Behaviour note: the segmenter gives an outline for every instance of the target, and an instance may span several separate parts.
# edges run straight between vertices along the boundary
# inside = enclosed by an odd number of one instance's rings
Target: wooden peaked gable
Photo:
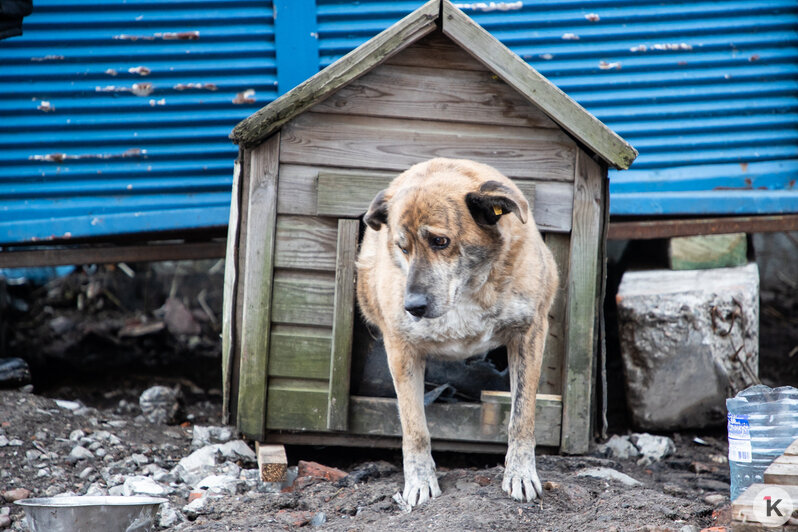
[[[438,30],[479,61],[530,102],[539,108],[568,133],[611,166],[618,169],[627,169],[637,156],[637,151],[629,144],[475,22],[448,0],[430,0],[420,8],[238,124],[230,136],[237,144],[250,148],[262,142],[284,124],[392,56],[431,32]]]

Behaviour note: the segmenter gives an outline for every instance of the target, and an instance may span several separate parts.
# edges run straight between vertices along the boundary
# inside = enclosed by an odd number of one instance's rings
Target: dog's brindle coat
[[[398,400],[402,428],[405,484],[403,498],[412,507],[440,494],[430,450],[430,439],[423,405],[425,364],[427,355],[461,359],[482,353],[502,345],[507,347],[512,398],[503,489],[515,499],[530,501],[543,494],[535,465],[534,417],[536,396],[548,323],[548,315],[558,283],[556,265],[530,215],[528,203],[518,188],[494,168],[471,161],[438,158],[412,166],[375,197],[364,219],[368,223],[357,262],[357,290],[359,305],[366,319],[381,329]]]

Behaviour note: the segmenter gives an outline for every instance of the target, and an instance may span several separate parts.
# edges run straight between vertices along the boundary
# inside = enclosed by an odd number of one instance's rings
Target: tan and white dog
[[[512,397],[503,490],[516,499],[530,501],[543,494],[535,463],[535,402],[548,326],[548,315],[558,284],[556,265],[530,215],[528,202],[514,183],[490,166],[471,161],[437,158],[410,167],[375,197],[364,219],[367,224],[357,263],[357,296],[364,318],[381,329],[398,401],[403,436],[404,500],[412,507],[440,494],[423,404],[426,356],[464,359],[503,345],[507,347]]]

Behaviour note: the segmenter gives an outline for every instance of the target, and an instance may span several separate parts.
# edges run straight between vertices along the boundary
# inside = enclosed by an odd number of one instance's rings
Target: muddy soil
[[[402,486],[401,461],[398,451],[311,447],[288,447],[289,461],[314,460],[352,474],[338,483],[312,479],[297,483],[291,493],[268,493],[264,486],[251,485],[238,494],[210,500],[205,513],[188,520],[180,510],[186,506],[190,489],[176,481],[171,484],[170,506],[178,511],[178,522],[162,530],[233,531],[290,530],[302,527],[333,531],[414,530],[697,530],[715,524],[718,508],[728,504],[728,468],[725,445],[721,434],[700,434],[705,445],[694,442],[695,434],[672,434],[677,453],[645,467],[630,460],[607,459],[598,455],[575,457],[541,454],[538,459],[538,471],[547,488],[542,502],[520,504],[510,499],[500,490],[503,456],[436,453],[442,496],[408,514],[391,498]],[[84,494],[89,490],[106,489],[128,475],[139,475],[153,463],[168,471],[190,452],[193,424],[220,424],[220,397],[196,393],[187,383],[159,382],[183,387],[186,403],[179,426],[152,424],[140,418],[136,394],[153,383],[132,379],[112,387],[64,388],[49,391],[50,397],[14,391],[0,391],[0,441],[10,441],[0,448],[0,492],[20,487],[30,490],[33,497],[67,493]],[[80,437],[79,430],[91,439],[110,432],[118,441],[105,435],[105,456],[76,460],[68,456]],[[615,481],[576,476],[587,467],[607,467],[624,473],[642,483],[629,488]],[[21,509],[8,503],[13,530],[24,530]],[[59,407],[54,398],[79,401],[85,406],[76,410]]]

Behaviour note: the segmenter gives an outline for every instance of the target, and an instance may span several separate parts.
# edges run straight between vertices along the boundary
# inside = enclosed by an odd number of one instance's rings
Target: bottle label
[[[748,463],[752,462],[752,451],[749,420],[747,415],[739,415],[727,414],[728,426],[729,460],[744,463]]]

